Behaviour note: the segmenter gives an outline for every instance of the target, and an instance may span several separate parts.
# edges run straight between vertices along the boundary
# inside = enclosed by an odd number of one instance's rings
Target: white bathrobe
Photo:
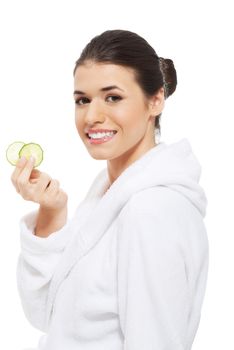
[[[38,349],[43,350],[190,350],[200,321],[207,280],[209,247],[207,234],[204,222],[207,204],[205,193],[199,183],[201,167],[187,139],[168,145],[164,141],[148,151],[126,169],[122,173],[105,193],[109,183],[107,168],[102,169],[93,182],[87,195],[78,207],[73,216],[61,229],[46,238],[41,238],[34,235],[37,211],[30,212],[20,220],[20,234],[21,250],[17,267],[17,281],[23,309],[27,318],[32,325],[46,334],[39,340]]]

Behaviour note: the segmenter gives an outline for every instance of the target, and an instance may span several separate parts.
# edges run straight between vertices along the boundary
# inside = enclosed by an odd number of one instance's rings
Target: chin
[[[93,159],[98,160],[106,160],[110,157],[109,156],[104,154],[103,152],[99,151],[95,151],[95,152],[90,150],[88,147],[87,150],[89,154]]]
[[[102,157],[97,155],[97,156],[90,154],[91,157],[96,160],[107,160],[107,158],[106,157]]]

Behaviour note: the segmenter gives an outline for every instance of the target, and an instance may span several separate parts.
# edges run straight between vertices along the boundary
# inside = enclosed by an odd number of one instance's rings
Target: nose
[[[89,104],[86,110],[85,116],[84,120],[87,125],[90,125],[98,123],[98,122],[103,123],[103,122],[105,119],[105,112],[103,106],[101,106],[101,102],[97,100],[93,99]]]

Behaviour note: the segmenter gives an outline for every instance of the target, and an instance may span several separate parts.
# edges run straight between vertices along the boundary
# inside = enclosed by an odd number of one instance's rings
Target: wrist
[[[52,233],[59,230],[66,224],[67,220],[67,215],[68,211],[67,209],[67,205],[61,208],[51,208],[40,206],[38,213],[37,222],[34,232],[35,235],[41,237],[47,237]]]

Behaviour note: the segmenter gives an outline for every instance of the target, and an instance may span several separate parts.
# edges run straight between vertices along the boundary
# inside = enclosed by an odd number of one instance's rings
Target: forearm
[[[45,210],[39,209],[25,215],[20,222],[20,240],[21,250],[18,263],[17,274],[18,288],[25,314],[27,318],[33,326],[45,332],[45,309],[47,301],[50,284],[56,269],[59,263],[64,250],[71,236],[72,229],[68,229],[69,223],[65,223],[66,217],[66,210],[57,212],[57,216],[53,215],[47,211],[45,216]],[[51,236],[52,231],[57,233]],[[35,230],[37,235],[41,236],[35,236]],[[48,240],[44,238],[48,236]]]
[[[55,210],[44,208],[40,206],[38,213],[36,226],[34,232],[35,235],[44,238],[48,237],[50,234],[61,229],[66,223],[67,221],[67,206],[58,210]]]

